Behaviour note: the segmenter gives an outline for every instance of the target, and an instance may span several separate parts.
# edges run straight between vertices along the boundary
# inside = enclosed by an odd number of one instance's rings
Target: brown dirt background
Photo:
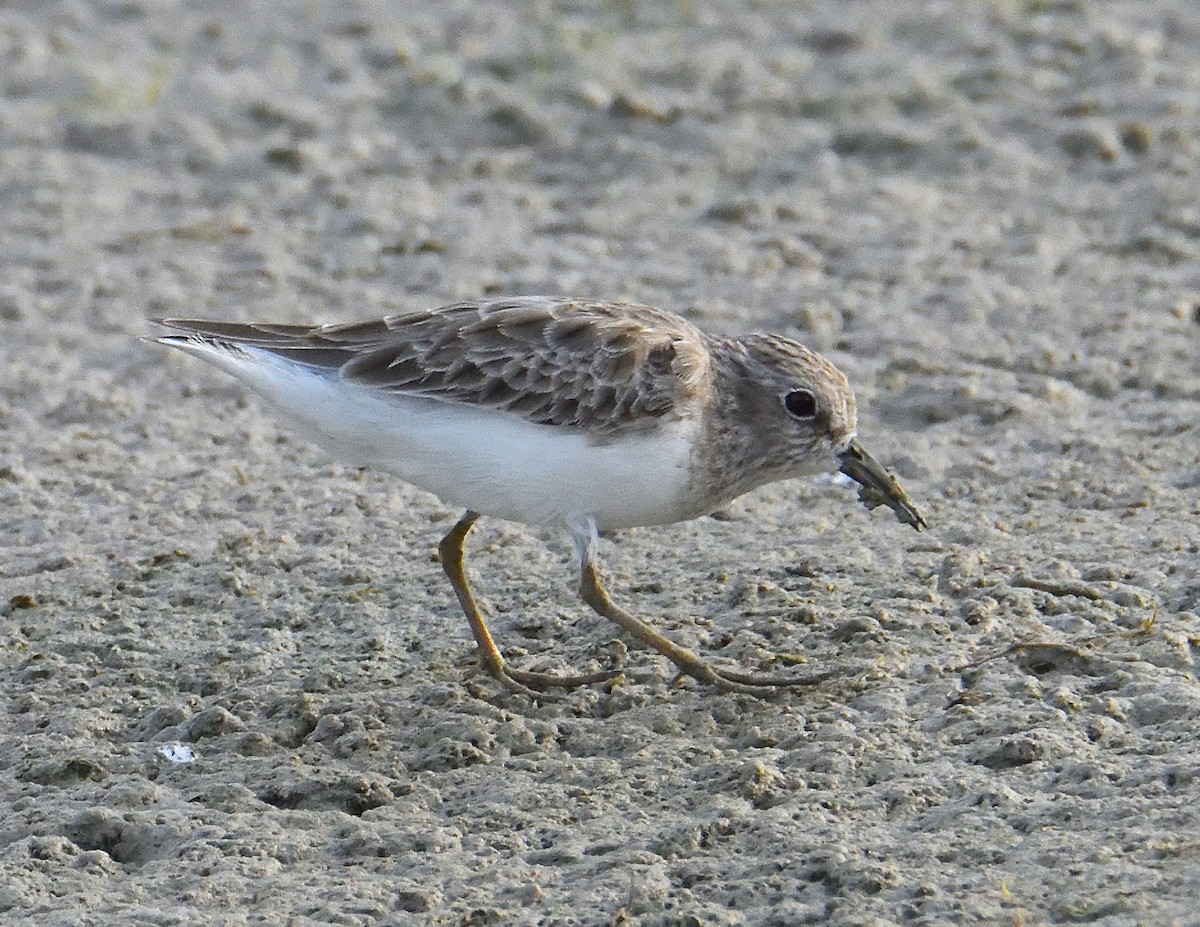
[[[1200,16],[1191,0],[1156,2],[525,2],[75,2],[0,4],[0,500],[6,523],[0,567],[0,922],[16,924],[845,925],[1199,924],[1200,868],[1198,488],[1200,484]],[[837,680],[766,704],[674,683],[665,663],[631,646],[621,684],[535,705],[477,676],[469,634],[431,552],[455,512],[384,475],[355,473],[292,436],[238,386],[196,362],[138,343],[150,314],[337,322],[490,294],[560,293],[656,302],[717,331],[780,330],[828,353],[857,384],[863,443],[900,473],[933,527],[919,536],[828,480],[780,484],[742,499],[720,518],[616,536],[605,553],[613,592],[679,640],[745,666],[791,652]],[[620,659],[626,647],[576,601],[562,538],[488,521],[473,542],[473,564],[504,646],[518,664],[556,668]],[[165,741],[189,743],[197,761],[173,765],[156,752]]]

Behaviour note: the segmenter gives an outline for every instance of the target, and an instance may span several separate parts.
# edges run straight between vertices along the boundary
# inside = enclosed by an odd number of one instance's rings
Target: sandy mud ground
[[[1200,617],[1200,16],[1191,0],[1171,2],[470,2],[208,3],[78,1],[0,4],[0,511],[0,921],[6,924],[887,925],[1200,924]],[[862,441],[900,474],[932,525],[919,536],[833,481],[790,481],[748,496],[714,519],[616,536],[604,549],[614,595],[681,641],[733,664],[836,672],[828,683],[766,703],[673,682],[671,666],[626,642],[576,600],[564,538],[493,520],[472,541],[473,564],[504,648],[517,665],[554,670],[624,664],[624,678],[545,705],[508,693],[476,672],[472,641],[431,552],[456,513],[396,480],[332,463],[216,370],[138,342],[150,314],[335,322],[495,293],[624,297],[668,306],[713,331],[780,330],[830,354],[858,386]],[[196,759],[171,763],[158,749],[179,741]]]

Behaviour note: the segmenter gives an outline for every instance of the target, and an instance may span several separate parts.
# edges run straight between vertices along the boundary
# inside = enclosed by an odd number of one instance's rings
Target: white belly
[[[669,422],[649,434],[625,435],[608,442],[595,443],[582,430],[533,424],[511,414],[489,409],[383,393],[347,384],[333,375],[323,375],[250,348],[243,354],[193,351],[244,381],[278,407],[304,434],[347,463],[384,469],[458,507],[529,524],[569,524],[590,516],[601,530],[674,522],[694,514],[686,504],[693,422]]]

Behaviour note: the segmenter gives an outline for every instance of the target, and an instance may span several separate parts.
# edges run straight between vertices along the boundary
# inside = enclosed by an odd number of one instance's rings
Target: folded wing
[[[342,377],[345,381],[378,391],[499,409],[536,423],[604,431],[629,428],[668,416],[687,414],[687,401],[701,391],[712,374],[704,334],[681,318],[650,307],[545,298],[526,298],[461,304],[348,325],[314,326],[227,323],[172,319],[157,320],[193,339],[258,349]]]

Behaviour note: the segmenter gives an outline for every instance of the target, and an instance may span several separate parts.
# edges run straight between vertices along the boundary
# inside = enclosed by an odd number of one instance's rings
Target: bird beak
[[[859,483],[859,499],[869,510],[885,504],[892,509],[901,522],[910,525],[917,530],[927,527],[927,523],[896,479],[869,455],[855,439],[851,439],[845,450],[838,455],[840,471]]]

